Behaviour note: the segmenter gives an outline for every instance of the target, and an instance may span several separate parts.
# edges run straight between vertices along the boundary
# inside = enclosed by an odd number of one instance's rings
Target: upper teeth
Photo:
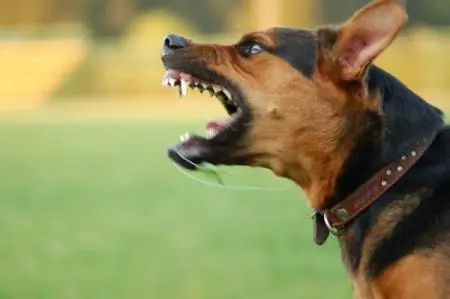
[[[173,87],[178,86],[178,93],[180,98],[187,96],[189,86],[193,89],[198,88],[202,92],[207,89],[210,92],[211,96],[215,96],[225,103],[237,105],[235,101],[232,97],[232,95],[230,91],[219,85],[199,81],[201,80],[196,80],[190,75],[178,72],[174,72],[169,70],[166,75],[162,81],[163,86],[169,87]]]
[[[188,82],[183,79],[181,79],[181,87],[180,85],[181,94],[182,96],[186,96],[187,94]]]
[[[232,99],[231,93],[227,90],[225,89],[223,89],[224,94],[226,95],[228,99]]]
[[[171,78],[168,79],[168,84],[173,87],[174,85],[175,87],[176,79],[172,78]]]

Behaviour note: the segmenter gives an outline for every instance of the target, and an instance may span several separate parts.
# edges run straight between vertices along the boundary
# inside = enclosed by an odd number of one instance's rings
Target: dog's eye
[[[252,43],[248,43],[237,45],[236,48],[240,54],[242,56],[246,58],[250,57],[251,56],[256,55],[264,51],[263,47],[257,43],[253,42]]]
[[[259,44],[252,44],[254,45],[250,45],[248,50],[248,54],[251,55],[255,55],[260,53],[264,50],[263,49]]]

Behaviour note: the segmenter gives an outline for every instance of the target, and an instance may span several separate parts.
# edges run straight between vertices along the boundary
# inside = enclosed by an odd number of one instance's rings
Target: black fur
[[[392,236],[386,236],[375,250],[367,270],[369,275],[375,277],[395,261],[415,250],[427,248],[436,244],[437,235],[446,225],[450,230],[450,221],[444,219],[445,212],[450,212],[450,200],[444,200],[443,184],[450,183],[450,129],[443,127],[442,112],[424,101],[395,78],[374,65],[369,71],[367,83],[371,91],[379,91],[382,97],[384,125],[381,132],[381,140],[375,126],[369,129],[362,137],[353,151],[338,181],[338,190],[329,203],[334,204],[345,198],[377,171],[390,162],[399,158],[413,149],[417,143],[425,138],[431,138],[438,134],[432,146],[422,158],[393,188],[386,193],[370,208],[356,219],[348,228],[347,233],[352,236],[344,246],[345,250],[344,254],[352,271],[356,271],[361,259],[363,242],[370,228],[386,206],[394,202],[403,200],[407,194],[413,194],[422,188],[427,187],[432,191],[432,198],[428,199],[424,198],[419,207],[410,215],[401,220]],[[434,229],[437,222],[441,222],[439,231]]]
[[[430,192],[427,196],[422,196],[420,204],[412,213],[402,218],[391,235],[386,237],[375,250],[372,256],[368,270],[368,274],[372,276],[376,276],[382,272],[388,266],[400,258],[414,251],[421,251],[434,248],[439,245],[441,237],[450,230],[450,202],[449,198],[450,170],[450,129],[448,127],[441,131],[438,135],[432,146],[421,160],[394,189],[385,196],[384,202],[404,200],[406,194],[412,194],[420,188],[429,188]]]
[[[293,67],[301,72],[304,76],[309,77],[314,73],[316,57],[316,36],[313,31],[282,28],[274,28],[274,39],[276,43],[276,47],[271,52],[285,60]]]

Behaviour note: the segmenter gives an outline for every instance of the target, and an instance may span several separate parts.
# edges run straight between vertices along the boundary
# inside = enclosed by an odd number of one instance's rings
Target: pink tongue
[[[218,131],[227,126],[230,120],[229,118],[225,118],[225,119],[216,120],[208,122],[206,126],[206,129],[213,129],[217,131]]]

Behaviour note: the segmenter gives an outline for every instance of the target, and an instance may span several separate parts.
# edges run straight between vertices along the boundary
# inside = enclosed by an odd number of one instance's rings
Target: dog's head
[[[207,90],[215,95],[226,109],[229,115],[226,119],[208,123],[208,137],[184,136],[180,143],[169,149],[169,156],[177,163],[188,168],[195,168],[194,164],[205,162],[215,164],[256,166],[268,168],[278,175],[292,179],[306,190],[313,206],[319,207],[335,188],[336,180],[356,141],[369,130],[381,136],[383,114],[380,91],[373,87],[366,77],[372,62],[394,39],[407,20],[403,6],[396,0],[381,0],[369,4],[340,26],[320,28],[316,30],[303,30],[276,28],[248,34],[233,45],[200,44],[181,36],[169,35],[164,39],[162,59],[167,72],[163,81],[164,85],[178,86],[183,95],[188,87],[202,91]]]

